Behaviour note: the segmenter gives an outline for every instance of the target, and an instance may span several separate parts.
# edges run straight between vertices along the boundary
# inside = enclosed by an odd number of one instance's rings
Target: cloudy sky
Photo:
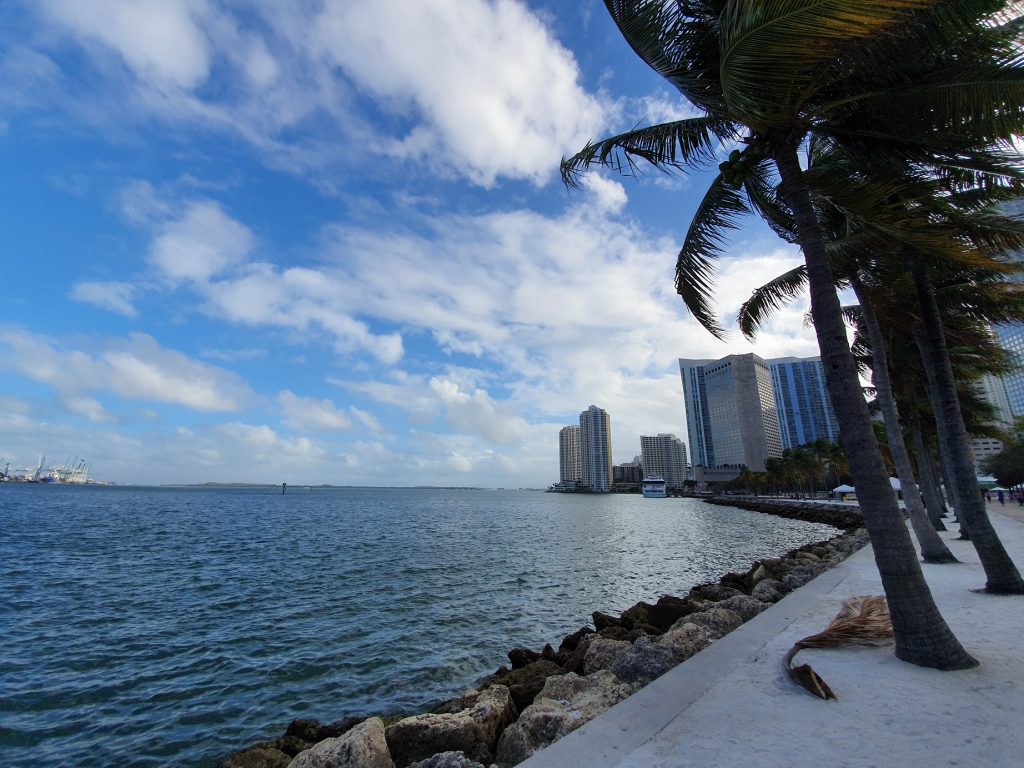
[[[0,0],[5,23],[0,31],[0,249],[0,456],[15,466],[87,457],[97,478],[123,483],[264,482],[294,484],[544,486],[557,480],[557,431],[593,403],[611,414],[615,462],[632,459],[642,434],[686,432],[677,359],[753,351],[765,357],[817,353],[801,304],[777,316],[753,346],[737,336],[719,343],[690,319],[672,287],[675,254],[709,177],[591,173],[583,190],[567,192],[558,179],[558,162],[591,139],[688,114],[686,105],[632,54],[598,1],[442,0],[299,0],[282,4],[253,0]],[[750,289],[799,262],[799,254],[752,221],[732,239],[721,272],[718,307],[728,322]]]

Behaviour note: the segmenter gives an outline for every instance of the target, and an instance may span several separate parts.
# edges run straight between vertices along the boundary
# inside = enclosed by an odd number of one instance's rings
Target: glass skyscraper
[[[781,456],[782,444],[769,365],[757,355],[749,354],[730,355],[719,360],[679,359],[685,401],[691,463],[695,466],[714,468],[738,468],[743,466],[756,471],[764,471],[766,458]]]
[[[1024,416],[1024,325],[1009,325],[1007,326],[997,326],[993,329],[1003,347],[1016,357],[1017,361],[1023,367],[1016,372],[1002,377],[1011,412],[1014,417]]]
[[[613,478],[610,418],[604,409],[592,405],[580,414],[580,433],[581,481],[584,486],[595,492],[610,492]]]
[[[776,407],[778,414],[783,449],[791,449],[820,439],[838,443],[838,424],[825,385],[823,366],[820,357],[803,358],[787,357],[767,360],[771,373]]]

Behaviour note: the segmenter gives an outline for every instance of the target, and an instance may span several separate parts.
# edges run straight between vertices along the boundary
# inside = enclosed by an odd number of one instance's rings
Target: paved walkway
[[[899,662],[889,647],[801,651],[795,662],[810,663],[839,696],[835,702],[816,699],[791,683],[782,670],[781,659],[795,641],[825,628],[847,596],[882,593],[870,546],[865,548],[580,729],[521,764],[522,768],[755,768],[840,766],[845,768],[943,766],[1002,768],[1024,762],[1024,596],[994,596],[976,592],[986,581],[972,545],[953,531],[942,534],[961,564],[922,566],[943,616],[964,645],[981,663],[977,669],[945,673]],[[1024,524],[989,506],[993,523],[1018,567],[1024,570]]]
[[[994,497],[993,500],[987,504],[987,508],[990,514],[994,512],[1011,518],[1019,521],[1024,522],[1024,506],[1020,505],[1015,501],[1011,501],[1009,498],[1005,498],[1005,503],[1001,506]]]

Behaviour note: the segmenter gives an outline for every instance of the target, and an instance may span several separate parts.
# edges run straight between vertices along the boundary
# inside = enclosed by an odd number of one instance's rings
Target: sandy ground
[[[986,581],[974,548],[953,530],[942,534],[961,564],[923,566],[928,583],[949,626],[980,665],[972,670],[945,673],[897,661],[891,647],[801,651],[796,663],[810,663],[839,696],[835,702],[816,699],[791,683],[781,669],[781,658],[796,640],[825,628],[847,596],[883,593],[869,546],[576,732],[522,764],[523,768],[619,767],[656,768],[758,766],[915,768],[921,766],[1007,767],[1024,764],[1024,596],[997,596],[976,592]],[[997,502],[989,515],[1018,568],[1024,568],[1024,522],[1004,516]],[[1006,505],[1005,512],[1024,512]]]

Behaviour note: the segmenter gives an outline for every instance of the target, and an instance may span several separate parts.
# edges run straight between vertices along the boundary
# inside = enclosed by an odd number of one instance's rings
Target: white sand
[[[817,699],[791,683],[781,669],[781,658],[796,640],[825,628],[847,596],[882,593],[870,548],[864,549],[581,729],[522,764],[524,768],[619,767],[830,766],[915,768],[919,766],[1024,767],[1024,596],[996,596],[976,592],[986,581],[972,545],[951,532],[942,534],[962,564],[923,565],[927,581],[948,624],[981,666],[968,671],[940,672],[897,661],[891,647],[800,651],[795,663],[810,663],[839,697],[835,702]],[[1024,568],[1024,523],[1003,516],[990,507],[992,521],[1018,568]]]

